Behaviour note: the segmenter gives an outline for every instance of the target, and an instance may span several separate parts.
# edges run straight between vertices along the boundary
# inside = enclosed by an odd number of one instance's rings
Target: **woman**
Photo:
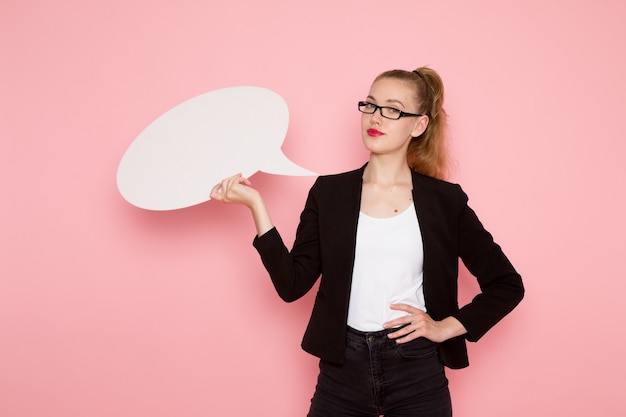
[[[287,302],[296,300],[308,292],[321,275],[321,280],[310,320],[302,342],[303,349],[320,358],[320,374],[308,416],[450,416],[452,412],[444,365],[455,369],[469,366],[465,340],[477,341],[521,301],[524,291],[521,278],[467,204],[467,197],[459,186],[442,180],[446,168],[445,145],[446,114],[443,108],[443,84],[435,70],[423,67],[413,71],[395,70],[384,72],[375,79],[365,100],[360,103],[362,140],[370,155],[368,163],[357,170],[336,175],[319,177],[311,189],[300,220],[292,251],[288,250],[273,225],[262,198],[247,179],[238,174],[213,187],[211,198],[222,202],[243,204],[250,208],[257,230],[254,243],[279,295]],[[458,258],[479,281],[481,293],[460,309],[457,299]]]

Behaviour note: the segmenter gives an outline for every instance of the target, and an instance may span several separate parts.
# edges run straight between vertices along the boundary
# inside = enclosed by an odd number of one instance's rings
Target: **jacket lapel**
[[[433,257],[431,251],[436,241],[435,239],[436,235],[435,229],[436,225],[436,221],[433,217],[433,209],[426,195],[424,188],[423,179],[420,174],[412,171],[413,189],[412,193],[414,205],[416,212],[421,233],[424,255],[423,268],[423,285],[425,293],[429,287],[429,281],[432,275]],[[428,310],[428,296],[426,299]]]

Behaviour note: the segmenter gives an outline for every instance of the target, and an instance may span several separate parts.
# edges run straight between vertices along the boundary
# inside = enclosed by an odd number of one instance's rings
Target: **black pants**
[[[438,358],[436,344],[423,337],[401,345],[386,336],[391,330],[375,332],[362,332],[349,328],[348,333],[345,360],[344,364],[340,365],[321,360],[318,381],[308,417],[377,417],[381,415],[388,417],[450,417],[452,413],[448,383],[443,366]]]

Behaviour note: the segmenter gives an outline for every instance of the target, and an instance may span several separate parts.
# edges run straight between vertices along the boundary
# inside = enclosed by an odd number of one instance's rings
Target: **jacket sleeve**
[[[276,228],[272,229],[261,236],[254,239],[253,244],[257,250],[278,294],[284,301],[289,302],[295,301],[307,293],[312,287],[321,274],[321,264],[318,213],[318,207],[316,193],[319,187],[319,178],[310,190],[297,230],[295,240],[292,250],[288,250]]]
[[[503,252],[500,246],[494,242],[492,235],[485,229],[473,210],[468,205],[468,196],[459,188],[459,205],[458,228],[459,256],[471,274],[477,278],[481,291],[472,301],[457,312],[453,316],[459,320],[468,331],[466,338],[470,341],[474,342],[478,340],[492,327],[511,311],[522,299],[525,291],[521,278]]]

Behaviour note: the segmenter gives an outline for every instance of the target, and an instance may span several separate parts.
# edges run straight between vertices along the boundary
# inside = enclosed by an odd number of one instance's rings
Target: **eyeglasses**
[[[360,101],[358,104],[358,110],[363,113],[370,114],[374,114],[379,109],[381,116],[390,119],[396,120],[401,118],[410,116],[415,117],[423,116],[423,114],[416,114],[404,112],[393,107],[389,107],[379,106],[369,102]]]

